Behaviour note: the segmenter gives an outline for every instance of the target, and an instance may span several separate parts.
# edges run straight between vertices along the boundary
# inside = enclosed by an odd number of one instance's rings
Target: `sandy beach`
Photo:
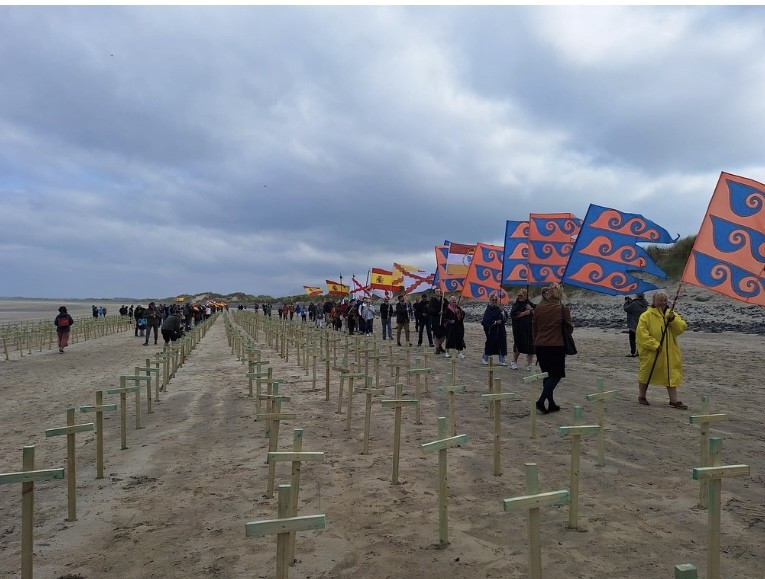
[[[363,456],[363,396],[355,396],[351,432],[345,431],[345,414],[336,414],[339,374],[331,372],[331,400],[324,401],[322,372],[316,392],[291,351],[289,363],[264,344],[262,350],[291,401],[283,406],[298,417],[281,425],[279,449],[291,449],[294,428],[303,428],[303,450],[325,452],[325,461],[302,465],[299,515],[326,514],[326,530],[299,532],[292,578],[519,578],[528,576],[526,515],[503,513],[502,499],[525,494],[524,463],[538,464],[541,492],[569,488],[570,440],[559,435],[557,427],[571,424],[574,405],[583,406],[585,424],[595,422],[595,410],[584,396],[595,392],[599,376],[620,395],[606,405],[606,467],[595,467],[596,440],[582,440],[578,529],[568,529],[568,507],[545,507],[541,512],[542,563],[545,578],[671,578],[673,565],[691,561],[706,576],[707,511],[698,507],[699,484],[690,474],[699,464],[699,428],[689,424],[689,415],[701,412],[701,395],[709,395],[712,413],[725,413],[729,420],[713,425],[712,434],[723,438],[722,464],[749,464],[752,476],[722,481],[722,577],[755,579],[765,567],[765,466],[761,383],[763,336],[734,333],[687,332],[680,337],[685,374],[679,397],[690,406],[686,412],[669,407],[664,387],[649,390],[650,407],[637,405],[636,359],[626,358],[627,337],[621,328],[577,328],[575,335],[580,354],[567,360],[567,376],[555,392],[562,412],[538,417],[539,438],[529,438],[529,397],[539,391],[522,383],[526,371],[497,368],[503,391],[516,392],[516,400],[502,404],[502,475],[492,475],[493,423],[479,395],[487,391],[487,371],[479,362],[484,337],[478,324],[467,324],[467,359],[458,361],[458,376],[467,391],[456,395],[458,432],[469,435],[466,446],[449,450],[449,547],[438,548],[437,456],[421,452],[420,445],[437,439],[436,417],[448,415],[447,400],[436,388],[445,382],[452,361],[429,355],[430,391],[421,396],[421,424],[416,424],[413,410],[403,410],[400,485],[391,484],[393,411],[373,404],[370,454]],[[274,577],[276,539],[245,537],[245,522],[276,518],[277,499],[265,497],[267,477],[265,425],[254,420],[256,402],[248,396],[245,368],[229,348],[223,319],[219,317],[169,385],[151,414],[143,414],[144,429],[133,429],[133,404],[129,403],[128,449],[120,451],[118,415],[109,412],[104,426],[106,478],[95,480],[95,435],[77,434],[78,521],[66,522],[66,481],[36,484],[35,575],[42,578],[75,577],[89,578]],[[35,444],[37,469],[66,466],[65,437],[45,438],[45,429],[65,425],[67,408],[94,403],[96,390],[117,387],[120,375],[129,374],[162,346],[146,346],[129,331],[72,345],[63,356],[47,350],[0,363],[1,472],[21,470],[21,446]],[[0,486],[0,576],[20,577],[21,486]],[[381,381],[389,397],[393,391],[389,370],[383,361]],[[289,482],[289,465],[277,467],[277,484]],[[92,422],[92,415],[78,413],[77,422]],[[49,301],[42,319],[60,304]]]

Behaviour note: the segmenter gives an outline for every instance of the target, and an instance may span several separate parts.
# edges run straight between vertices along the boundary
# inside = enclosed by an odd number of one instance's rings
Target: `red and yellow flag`
[[[325,280],[327,285],[327,293],[332,296],[347,296],[349,292],[349,286],[341,284],[335,281],[329,280]]]
[[[401,289],[401,286],[394,285],[393,278],[393,272],[391,271],[378,268],[372,268],[371,273],[369,287],[372,289],[377,289],[391,292],[395,292]]]
[[[323,290],[319,287],[311,286],[303,286],[306,294],[312,297],[319,296],[323,294]]]

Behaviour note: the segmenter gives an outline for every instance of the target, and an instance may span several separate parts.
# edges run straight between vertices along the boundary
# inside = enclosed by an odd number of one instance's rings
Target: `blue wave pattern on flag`
[[[475,247],[470,266],[463,283],[461,297],[466,299],[487,300],[492,293],[497,293],[502,300],[508,296],[501,288],[502,266],[503,247],[479,243]]]
[[[505,240],[502,265],[502,284],[507,285],[525,285],[529,283],[528,245],[529,221],[515,221],[507,220],[506,225]]]
[[[528,256],[530,283],[540,284],[560,281],[569,258],[575,237],[580,231],[582,220],[570,213],[554,213],[536,214],[532,213],[529,217]]]
[[[589,208],[561,279],[564,283],[611,295],[623,295],[654,290],[657,286],[636,277],[629,272],[644,272],[666,279],[666,274],[656,265],[644,249],[638,246],[637,242],[673,243],[675,239],[662,227],[638,214],[625,213],[617,210],[591,204]]]
[[[697,280],[710,289],[724,288],[729,290],[732,288],[735,293],[742,298],[754,298],[765,294],[765,278],[756,275],[731,263],[725,262],[708,256],[697,251],[694,256],[694,269]]]

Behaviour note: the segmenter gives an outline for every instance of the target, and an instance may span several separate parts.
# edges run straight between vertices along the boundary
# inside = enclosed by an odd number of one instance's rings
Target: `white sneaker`
[[[505,362],[501,362],[497,365],[502,366],[507,366],[507,363]]]
[[[488,361],[482,358],[481,361],[482,364],[484,365],[488,365],[489,363]]]
[[[447,352],[445,352],[444,357],[447,358],[451,358],[451,355]]]
[[[518,366],[516,362],[512,362],[510,366],[511,369],[513,370],[517,370],[518,368]]]
[[[458,358],[462,359],[466,358],[465,357],[464,353],[460,352],[458,355]]]

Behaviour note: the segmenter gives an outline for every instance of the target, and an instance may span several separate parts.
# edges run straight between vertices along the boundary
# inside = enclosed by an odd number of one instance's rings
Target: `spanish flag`
[[[398,286],[395,286],[393,280],[393,272],[377,268],[372,268],[371,273],[369,287],[372,289],[377,289],[392,292],[398,291],[402,287]]]
[[[332,296],[347,296],[349,292],[349,286],[344,285],[332,280],[325,280],[327,285],[327,293]]]
[[[319,296],[323,294],[323,290],[319,287],[311,286],[303,286],[306,294],[312,297]]]

